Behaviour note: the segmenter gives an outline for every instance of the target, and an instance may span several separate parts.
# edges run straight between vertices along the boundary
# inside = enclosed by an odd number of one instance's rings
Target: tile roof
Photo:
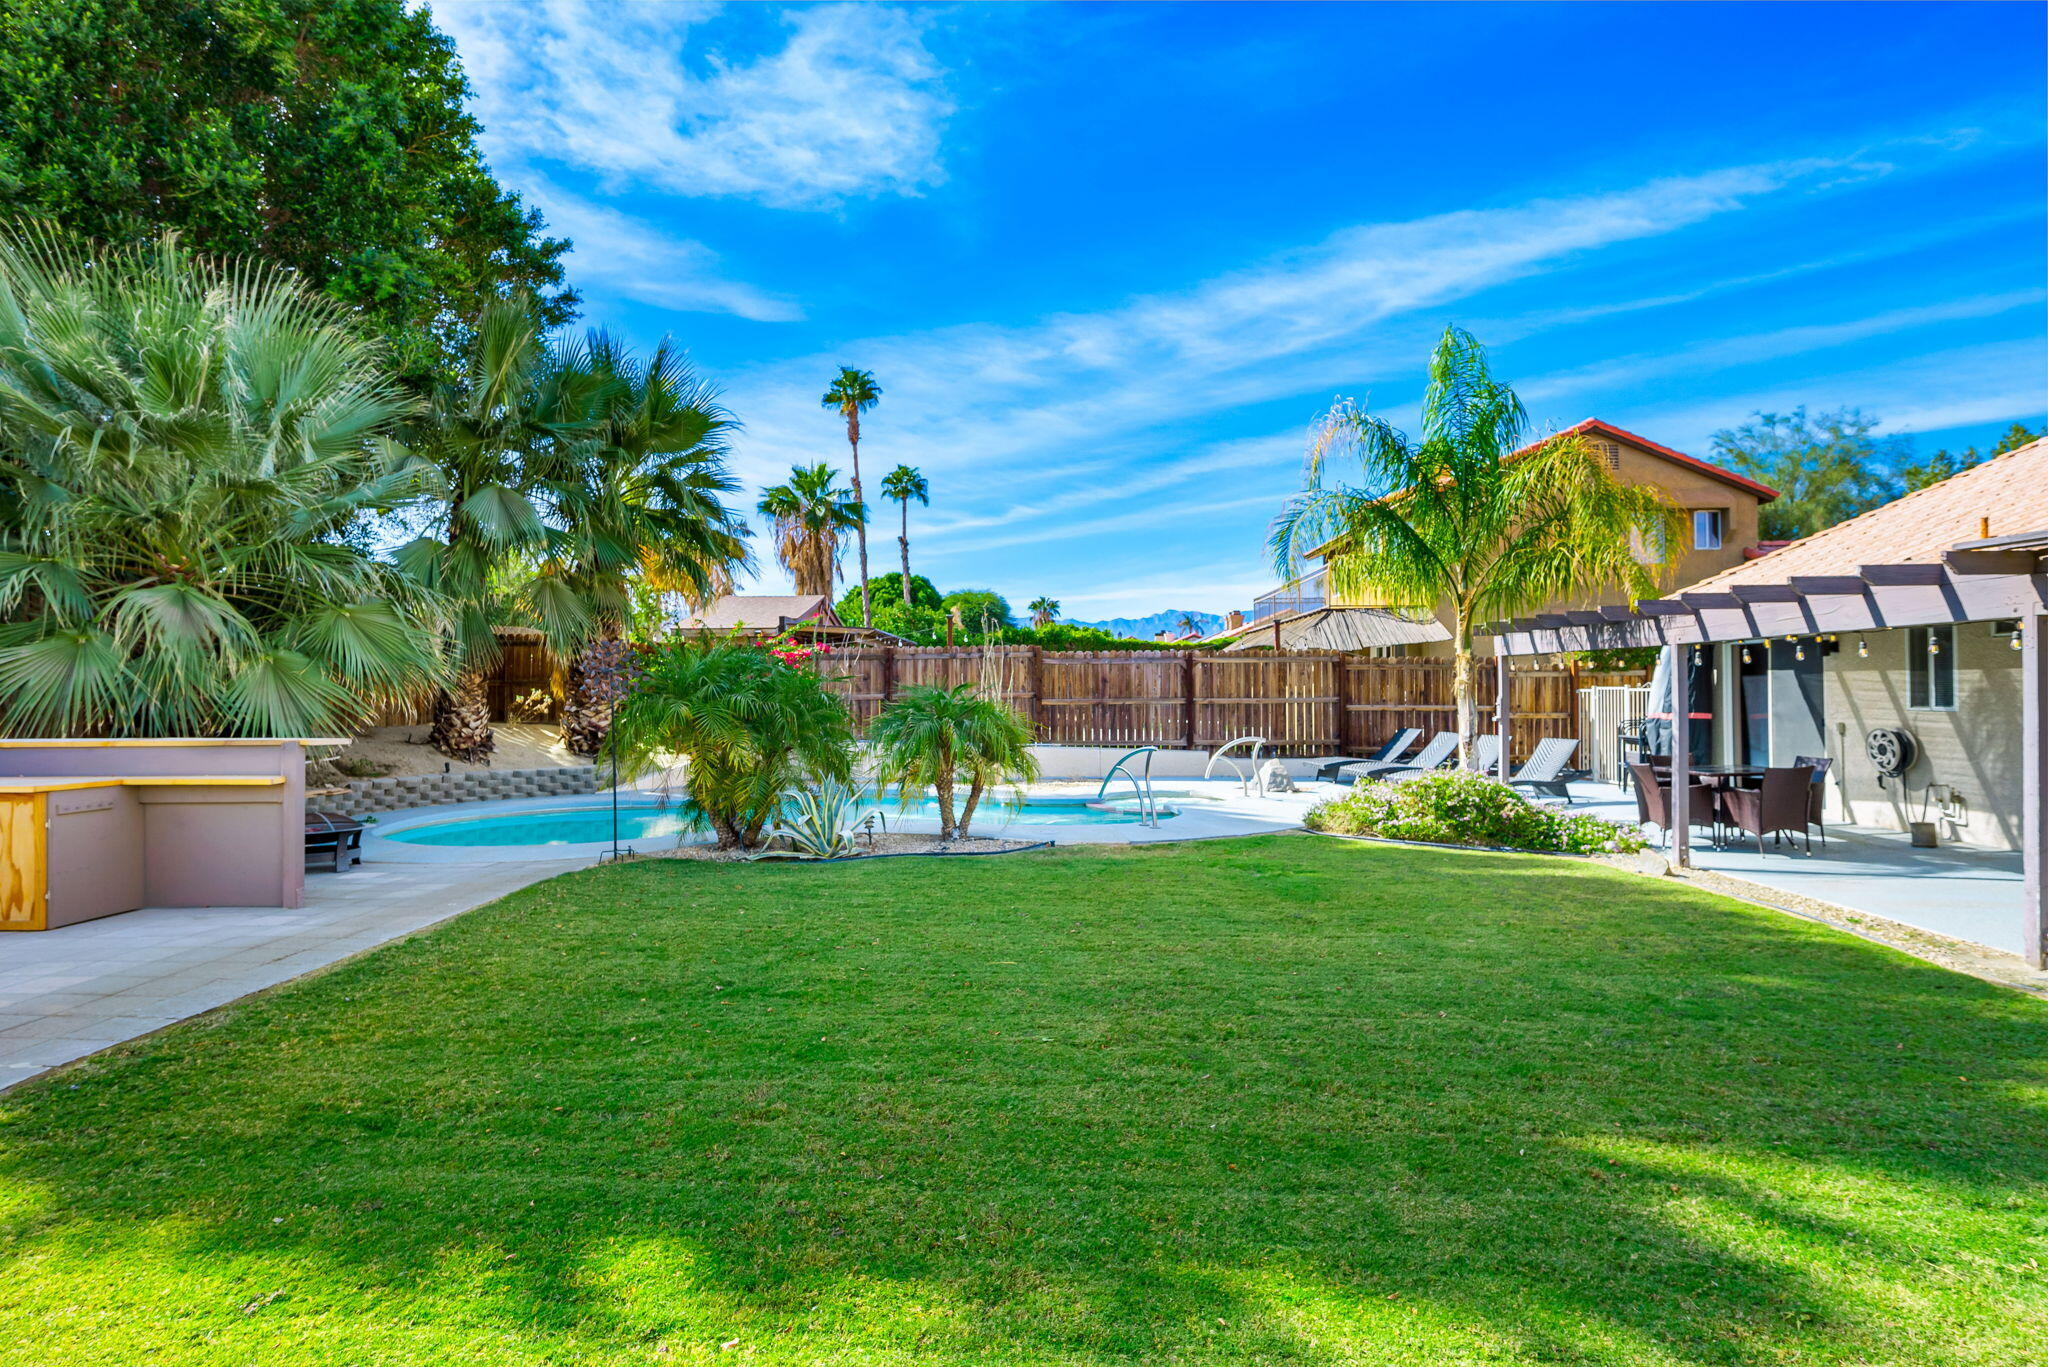
[[[781,619],[802,620],[813,619],[837,626],[838,619],[824,595],[725,595],[715,600],[699,613],[681,620],[680,627],[685,630],[727,630],[741,626],[773,631]]]
[[[1707,475],[1754,494],[1764,503],[1780,497],[1778,491],[1720,466],[1664,446],[1600,419],[1589,418],[1554,435],[1558,437],[1595,433],[1636,446],[1685,467]],[[1519,455],[1540,446],[1555,437],[1546,437],[1523,448],[1514,454]]]
[[[2048,528],[2048,437],[1965,470],[1948,479],[1796,541],[1766,555],[1692,584],[1682,591],[1719,591],[1738,585],[1782,584],[1794,576],[1855,575],[1864,564],[1938,563],[1947,549],[1982,536],[1985,519],[1994,537]]]

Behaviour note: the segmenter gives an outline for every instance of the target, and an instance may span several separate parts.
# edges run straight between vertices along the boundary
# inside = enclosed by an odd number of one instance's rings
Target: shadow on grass
[[[2048,1137],[2039,1101],[2048,1018],[2040,1004],[1830,932],[1677,888],[1556,862],[1273,837],[1235,843],[822,870],[640,864],[558,879],[361,962],[77,1069],[0,1103],[14,1319],[34,1325],[49,1362],[79,1348],[162,1361],[424,1361],[454,1352],[507,1362],[680,1360],[740,1351],[759,1361],[1696,1363],[2019,1360],[2045,1327],[2036,1258]]]

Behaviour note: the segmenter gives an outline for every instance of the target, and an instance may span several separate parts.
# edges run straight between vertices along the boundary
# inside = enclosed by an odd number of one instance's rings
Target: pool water
[[[609,842],[612,838],[612,808],[607,804],[444,820],[390,831],[385,838],[410,845],[480,847],[533,846]],[[1007,825],[1037,826],[1134,824],[1140,819],[1135,809],[1116,805],[1096,806],[1081,798],[1028,798],[1022,803],[985,803],[976,818],[976,829],[994,830]],[[685,836],[686,824],[673,809],[641,801],[622,802],[617,813],[621,841],[676,841]],[[935,799],[913,805],[904,815],[936,818],[939,812]],[[880,806],[885,820],[899,815],[891,801]],[[1176,814],[1171,807],[1161,807],[1162,821]]]

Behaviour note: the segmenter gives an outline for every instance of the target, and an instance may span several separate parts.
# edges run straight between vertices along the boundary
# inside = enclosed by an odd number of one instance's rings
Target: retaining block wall
[[[351,797],[332,799],[353,815],[404,810],[410,808],[458,803],[588,794],[597,791],[594,765],[501,771],[485,770],[351,780]]]

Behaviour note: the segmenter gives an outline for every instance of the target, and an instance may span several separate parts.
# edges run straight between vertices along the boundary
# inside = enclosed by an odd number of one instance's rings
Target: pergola
[[[1492,626],[1502,673],[1512,657],[1632,647],[1681,646],[2015,619],[2021,633],[2023,726],[2022,833],[2027,957],[2036,966],[2048,966],[2048,922],[2044,922],[2044,850],[2048,850],[2048,747],[2042,743],[2048,720],[2048,574],[2048,528],[1954,543],[1935,561],[1863,564],[1852,574],[1790,574],[1772,583],[1757,571],[1773,557],[1745,568],[1744,580],[1717,591],[1684,591],[1668,598],[1518,619]],[[1690,774],[1690,708],[1674,705],[1672,756],[1673,841],[1679,865],[1691,863],[1687,796]],[[1671,651],[1673,699],[1690,698],[1691,650]],[[1496,721],[1506,746],[1509,690],[1502,687]]]

